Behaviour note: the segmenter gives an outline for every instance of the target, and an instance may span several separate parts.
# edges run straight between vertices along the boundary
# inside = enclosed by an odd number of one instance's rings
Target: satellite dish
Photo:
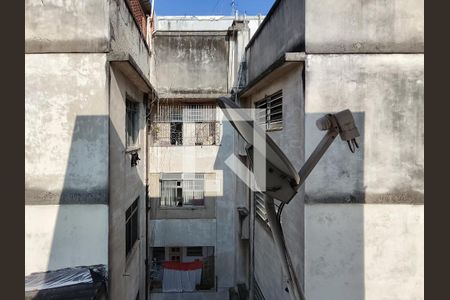
[[[290,202],[313,169],[337,136],[340,135],[341,139],[347,142],[352,153],[359,147],[356,139],[359,135],[352,113],[349,109],[333,114],[328,114],[317,120],[316,124],[319,129],[327,132],[305,163],[297,173],[288,159],[282,151],[262,129],[254,126],[251,118],[235,103],[228,98],[222,97],[218,99],[218,104],[222,109],[225,116],[240,135],[249,145],[246,149],[249,155],[253,170],[256,183],[259,187],[265,180],[264,203],[274,242],[278,250],[282,268],[287,276],[287,282],[292,300],[304,300],[305,298],[302,288],[298,281],[286,246],[280,221],[281,213],[284,205]],[[265,146],[256,147],[254,136],[255,132],[260,137],[265,137]],[[258,172],[253,164],[261,161],[260,157],[266,162],[265,170]],[[278,213],[275,211],[274,198],[283,202],[279,207]],[[258,148],[264,148],[260,152],[265,150],[265,156],[260,155]],[[260,158],[254,160],[255,156]]]
[[[265,139],[265,147],[266,169],[265,176],[259,172],[255,172],[254,177],[257,185],[266,187],[265,193],[271,197],[280,201],[287,203],[296,195],[300,181],[300,177],[289,160],[283,152],[270,137],[267,133],[257,126],[254,127],[251,117],[242,110],[236,103],[225,97],[218,98],[218,104],[226,117],[239,134],[248,144],[247,151],[253,168],[254,157],[258,155],[262,155],[254,145],[254,133]]]

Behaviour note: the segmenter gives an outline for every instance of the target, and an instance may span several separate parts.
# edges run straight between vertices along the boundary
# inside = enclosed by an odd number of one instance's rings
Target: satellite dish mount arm
[[[301,187],[304,183],[306,179],[317,164],[338,135],[340,135],[342,140],[347,141],[347,142],[352,153],[354,153],[356,148],[359,148],[355,138],[359,136],[359,133],[354,121],[352,114],[348,109],[335,114],[328,114],[316,121],[316,126],[321,130],[327,130],[327,132],[300,170],[299,173],[300,181],[297,187]]]
[[[333,142],[339,134],[341,139],[347,142],[352,153],[359,147],[355,138],[360,135],[354,121],[352,114],[348,109],[335,114],[328,114],[317,120],[316,125],[321,130],[327,130],[327,132],[308,159],[299,172],[300,180],[296,187],[298,188],[302,186],[308,176]],[[288,277],[287,282],[291,299],[296,300],[305,300],[304,291],[299,283],[288,252],[285,241],[279,217],[275,210],[274,199],[265,193],[265,199],[264,203],[275,246],[276,246],[279,254],[282,268],[284,272]],[[281,215],[282,206],[281,205],[279,213]]]

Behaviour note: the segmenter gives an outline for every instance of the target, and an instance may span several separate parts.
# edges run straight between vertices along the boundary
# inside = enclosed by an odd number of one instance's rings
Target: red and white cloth
[[[190,292],[195,291],[196,285],[200,284],[203,262],[199,261],[189,262],[179,262],[172,261],[163,263],[163,282],[162,284],[163,292]]]

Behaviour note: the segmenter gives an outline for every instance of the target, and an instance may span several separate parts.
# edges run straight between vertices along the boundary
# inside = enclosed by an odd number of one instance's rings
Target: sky
[[[232,5],[231,7],[232,0],[154,0],[155,11],[157,16],[174,16],[195,15],[199,16],[212,15],[232,15]],[[253,15],[257,15],[259,14],[266,15],[275,1],[276,0],[234,0],[236,7],[240,14]]]

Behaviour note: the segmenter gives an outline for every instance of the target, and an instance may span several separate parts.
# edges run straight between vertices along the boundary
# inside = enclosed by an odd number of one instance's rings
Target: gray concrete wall
[[[36,204],[107,203],[108,151],[108,127],[107,78],[105,72],[106,54],[30,54],[25,56],[25,176],[26,204]]]
[[[145,287],[146,223],[145,219],[146,195],[145,181],[146,177],[146,113],[144,103],[144,94],[122,73],[114,67],[110,67],[110,74],[110,160],[109,213],[110,221],[109,225],[110,235],[109,245],[110,251],[109,263],[110,262],[111,299],[134,299],[139,289],[141,300],[145,297]],[[140,158],[137,166],[131,167],[131,156],[126,145],[125,135],[126,98],[127,96],[139,103],[139,131],[138,154]],[[125,212],[136,199],[139,196],[139,239],[127,258],[125,249],[126,227]]]
[[[151,293],[151,300],[225,300],[229,299],[229,294],[228,289],[219,288],[217,292],[213,291],[207,291],[191,293]]]
[[[149,49],[137,25],[133,16],[127,6],[125,0],[109,0],[110,22],[110,37],[111,51],[120,53],[124,52],[130,54],[146,78],[150,81],[150,54]]]
[[[424,52],[424,0],[399,0],[385,1],[345,0],[341,1],[331,0],[306,0],[305,17],[306,52],[311,53],[373,53],[386,52],[390,53],[407,52]]]
[[[235,184],[234,173],[226,166],[225,161],[233,152],[234,136],[234,132],[231,126],[228,122],[224,122],[223,127],[223,133],[221,145],[217,156],[214,167],[222,172],[222,189],[223,193],[222,197],[217,197],[216,206],[217,238],[217,246],[215,253],[217,258],[216,263],[216,274],[218,277],[217,288],[228,288],[236,285],[236,271],[235,260],[236,250],[235,237],[237,233],[234,229],[235,220],[238,216],[235,200],[236,196],[233,192],[235,189]]]
[[[306,296],[311,299],[424,299],[423,262],[424,145],[424,60],[423,1],[390,1],[386,3],[361,1],[324,1],[306,2],[306,49],[307,53],[305,110],[306,120],[305,152],[308,156],[323,135],[315,129],[314,121],[325,113],[349,108],[353,113],[361,135],[358,139],[361,147],[354,155],[350,153],[346,144],[338,139],[324,156],[306,182],[306,218],[305,222],[306,248]]]
[[[152,240],[149,246],[196,246],[200,245],[215,246],[217,285],[219,289],[226,289],[235,285],[235,258],[236,252],[235,235],[238,234],[234,231],[235,221],[238,216],[235,199],[234,175],[224,162],[232,152],[234,134],[230,124],[224,121],[221,140],[221,146],[154,147],[150,147],[151,159],[160,161],[150,166],[150,172],[215,172],[216,178],[213,183],[208,189],[207,193],[215,193],[215,219],[198,219],[195,214],[191,215],[192,219],[182,219],[152,220],[149,229]],[[209,226],[205,224],[214,224],[214,228],[208,230]],[[155,187],[150,187],[150,191],[156,193]]]
[[[246,51],[248,70],[248,83],[253,80],[286,52],[297,52],[304,51],[305,46],[304,21],[304,10],[305,4],[304,0],[277,0],[257,31],[253,36],[248,45]]]
[[[107,246],[108,230],[108,124],[107,77],[105,72],[106,62],[106,54],[25,54],[25,216],[27,221],[25,230],[26,252],[26,273],[50,270],[78,265],[107,264],[108,252]],[[84,224],[88,219],[92,228]]]
[[[25,205],[25,275],[35,272],[42,272],[64,268],[83,265],[92,265],[101,264],[108,265],[108,249],[107,245],[108,229],[108,207],[103,204],[81,205],[76,204],[72,205]]]
[[[340,111],[347,108],[354,112],[361,136],[359,140],[362,147],[353,155],[349,152],[347,145],[339,140],[334,143],[311,174],[306,184],[306,194],[308,201],[384,203],[423,203],[424,180],[424,72],[423,65],[425,57],[421,54],[380,54],[376,55],[308,55],[306,70],[306,133],[305,148],[308,156],[323,134],[316,129],[314,123],[323,113]]]
[[[158,32],[154,39],[154,50],[155,54],[154,69],[156,81],[156,88],[161,98],[177,96],[183,98],[200,96],[205,95],[210,97],[214,97],[219,94],[226,94],[228,90],[228,43],[226,39],[226,32]]]
[[[334,299],[358,300],[365,299],[394,299],[398,300],[417,299],[424,299],[424,205],[369,204],[315,204],[305,206],[305,254],[306,298],[311,300]]]
[[[25,53],[58,52],[107,52],[109,48],[109,8],[108,1],[100,0],[89,0],[83,1],[71,0],[67,1],[55,0],[25,0]]]
[[[304,153],[302,145],[304,138],[304,103],[302,74],[303,68],[303,63],[296,63],[271,74],[256,86],[245,94],[241,101],[246,107],[254,107],[253,103],[281,89],[283,93],[283,130],[269,132],[270,136],[289,158],[295,168],[299,170],[304,160]],[[270,233],[260,221],[255,220],[254,254],[254,275],[258,284],[266,299],[290,299],[289,294],[285,291],[286,285],[286,278],[282,272],[279,257]],[[298,279],[302,283],[304,279],[304,224],[303,220],[304,210],[303,192],[301,190],[285,208],[282,215],[282,225],[287,245]]]
[[[155,26],[157,31],[223,31],[227,31],[235,19],[235,16],[157,16],[156,19]],[[238,20],[244,20],[248,21],[250,31],[250,35],[253,35],[264,19],[264,16],[259,16],[239,16]]]
[[[193,219],[211,219],[215,218],[216,208],[215,210],[216,197],[205,197],[203,206],[193,207],[173,207],[165,208],[160,206],[160,197],[155,198],[151,197],[150,202],[151,207],[150,214],[150,219]]]
[[[150,247],[176,247],[205,246],[211,246],[216,247],[216,237],[217,223],[215,219],[172,219],[170,220],[153,220],[149,223],[151,236],[151,242]]]

